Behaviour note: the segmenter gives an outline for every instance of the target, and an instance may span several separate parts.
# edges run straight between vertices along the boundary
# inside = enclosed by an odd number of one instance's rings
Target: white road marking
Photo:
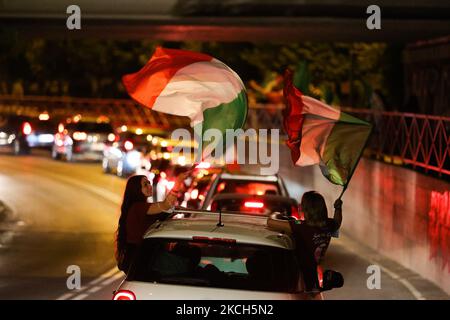
[[[101,284],[99,289],[94,291],[92,287],[96,285],[98,283],[113,276],[121,275],[120,269],[119,271],[116,266],[101,275],[90,282],[89,282],[87,286],[73,292],[66,293],[56,299],[59,300],[67,300],[73,298],[73,300],[77,300],[77,298],[80,293],[88,290],[88,292],[93,293],[101,289],[104,285]],[[85,293],[84,293],[80,295],[85,295]],[[77,296],[74,298],[72,297]]]
[[[101,283],[102,286],[104,286],[108,285],[117,280],[125,276],[125,275],[120,272],[120,273],[117,274],[108,279]]]
[[[88,285],[90,286],[95,285],[105,279],[108,278],[113,275],[117,273],[120,273],[120,270],[117,269],[117,267],[115,267],[110,270],[106,272],[90,282]]]
[[[90,294],[95,293],[101,289],[103,288],[100,286],[94,286],[96,287],[92,287],[88,292]]]
[[[82,294],[80,295],[79,295],[72,299],[73,300],[82,300],[89,296],[89,294]]]
[[[353,252],[356,256],[361,256],[370,263],[374,265],[378,265],[382,271],[389,275],[393,279],[399,282],[405,286],[417,300],[426,300],[426,298],[421,294],[419,290],[415,288],[413,284],[406,279],[401,277],[396,273],[385,266],[384,266],[378,261],[374,259],[369,255],[356,251],[355,247],[360,245],[355,242],[355,241],[348,238],[344,236],[342,240],[346,242],[350,243],[350,247],[346,245],[342,244],[346,250]]]

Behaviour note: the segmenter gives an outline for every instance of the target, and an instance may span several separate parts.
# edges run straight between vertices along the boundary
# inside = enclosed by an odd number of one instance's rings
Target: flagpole
[[[372,124],[370,124],[371,128],[370,127],[370,131],[363,148],[362,148],[360,152],[357,160],[347,180],[347,182],[343,187],[343,189],[339,197],[338,198],[340,201],[347,188],[349,183],[363,154],[364,151],[367,146],[373,131],[374,127]]]

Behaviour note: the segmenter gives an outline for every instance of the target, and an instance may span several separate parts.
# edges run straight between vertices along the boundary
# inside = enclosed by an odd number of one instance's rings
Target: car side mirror
[[[323,273],[323,282],[322,286],[321,291],[326,291],[331,290],[335,288],[339,288],[343,286],[344,284],[344,279],[341,273],[336,271],[330,270],[325,270]]]

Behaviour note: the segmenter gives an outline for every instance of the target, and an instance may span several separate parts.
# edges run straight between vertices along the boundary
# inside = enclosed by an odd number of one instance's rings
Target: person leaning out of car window
[[[268,220],[268,227],[272,229],[292,235],[295,242],[297,254],[300,266],[305,277],[305,286],[308,291],[318,288],[317,277],[317,267],[322,262],[329,245],[332,236],[336,234],[342,223],[342,200],[337,199],[334,204],[335,213],[332,219],[328,217],[328,213],[325,201],[322,195],[314,191],[310,191],[305,193],[302,197],[300,205],[300,209],[304,216],[304,220],[288,219],[284,219],[276,214],[272,215]]]
[[[127,182],[121,207],[121,213],[116,234],[116,259],[119,269],[126,272],[135,253],[142,241],[143,236],[146,230],[156,221],[167,216],[167,211],[171,210],[175,204],[177,198],[177,194],[183,186],[183,182],[186,178],[188,174],[184,173],[177,177],[174,187],[162,202],[148,203],[147,199],[152,196],[153,192],[152,185],[146,176],[142,175],[136,175],[129,178]]]

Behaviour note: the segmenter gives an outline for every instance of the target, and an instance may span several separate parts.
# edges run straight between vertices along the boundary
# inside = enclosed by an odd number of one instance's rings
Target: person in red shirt
[[[317,280],[317,267],[322,262],[329,245],[332,236],[337,233],[342,223],[342,200],[337,199],[334,204],[335,211],[332,219],[328,217],[327,207],[323,196],[313,190],[305,193],[302,197],[300,205],[300,209],[304,214],[304,220],[288,219],[282,219],[278,216],[271,216],[268,220],[268,227],[291,235],[295,243],[299,263],[305,278],[305,285],[308,291],[318,287]]]
[[[162,202],[148,203],[147,199],[152,196],[153,192],[152,185],[146,176],[142,175],[136,175],[129,178],[127,182],[121,207],[121,213],[116,234],[116,261],[120,270],[127,272],[133,257],[142,241],[145,232],[154,222],[167,216],[166,211],[170,210],[175,204],[177,195],[183,185],[183,181],[187,178],[187,172],[179,175],[172,190]]]

